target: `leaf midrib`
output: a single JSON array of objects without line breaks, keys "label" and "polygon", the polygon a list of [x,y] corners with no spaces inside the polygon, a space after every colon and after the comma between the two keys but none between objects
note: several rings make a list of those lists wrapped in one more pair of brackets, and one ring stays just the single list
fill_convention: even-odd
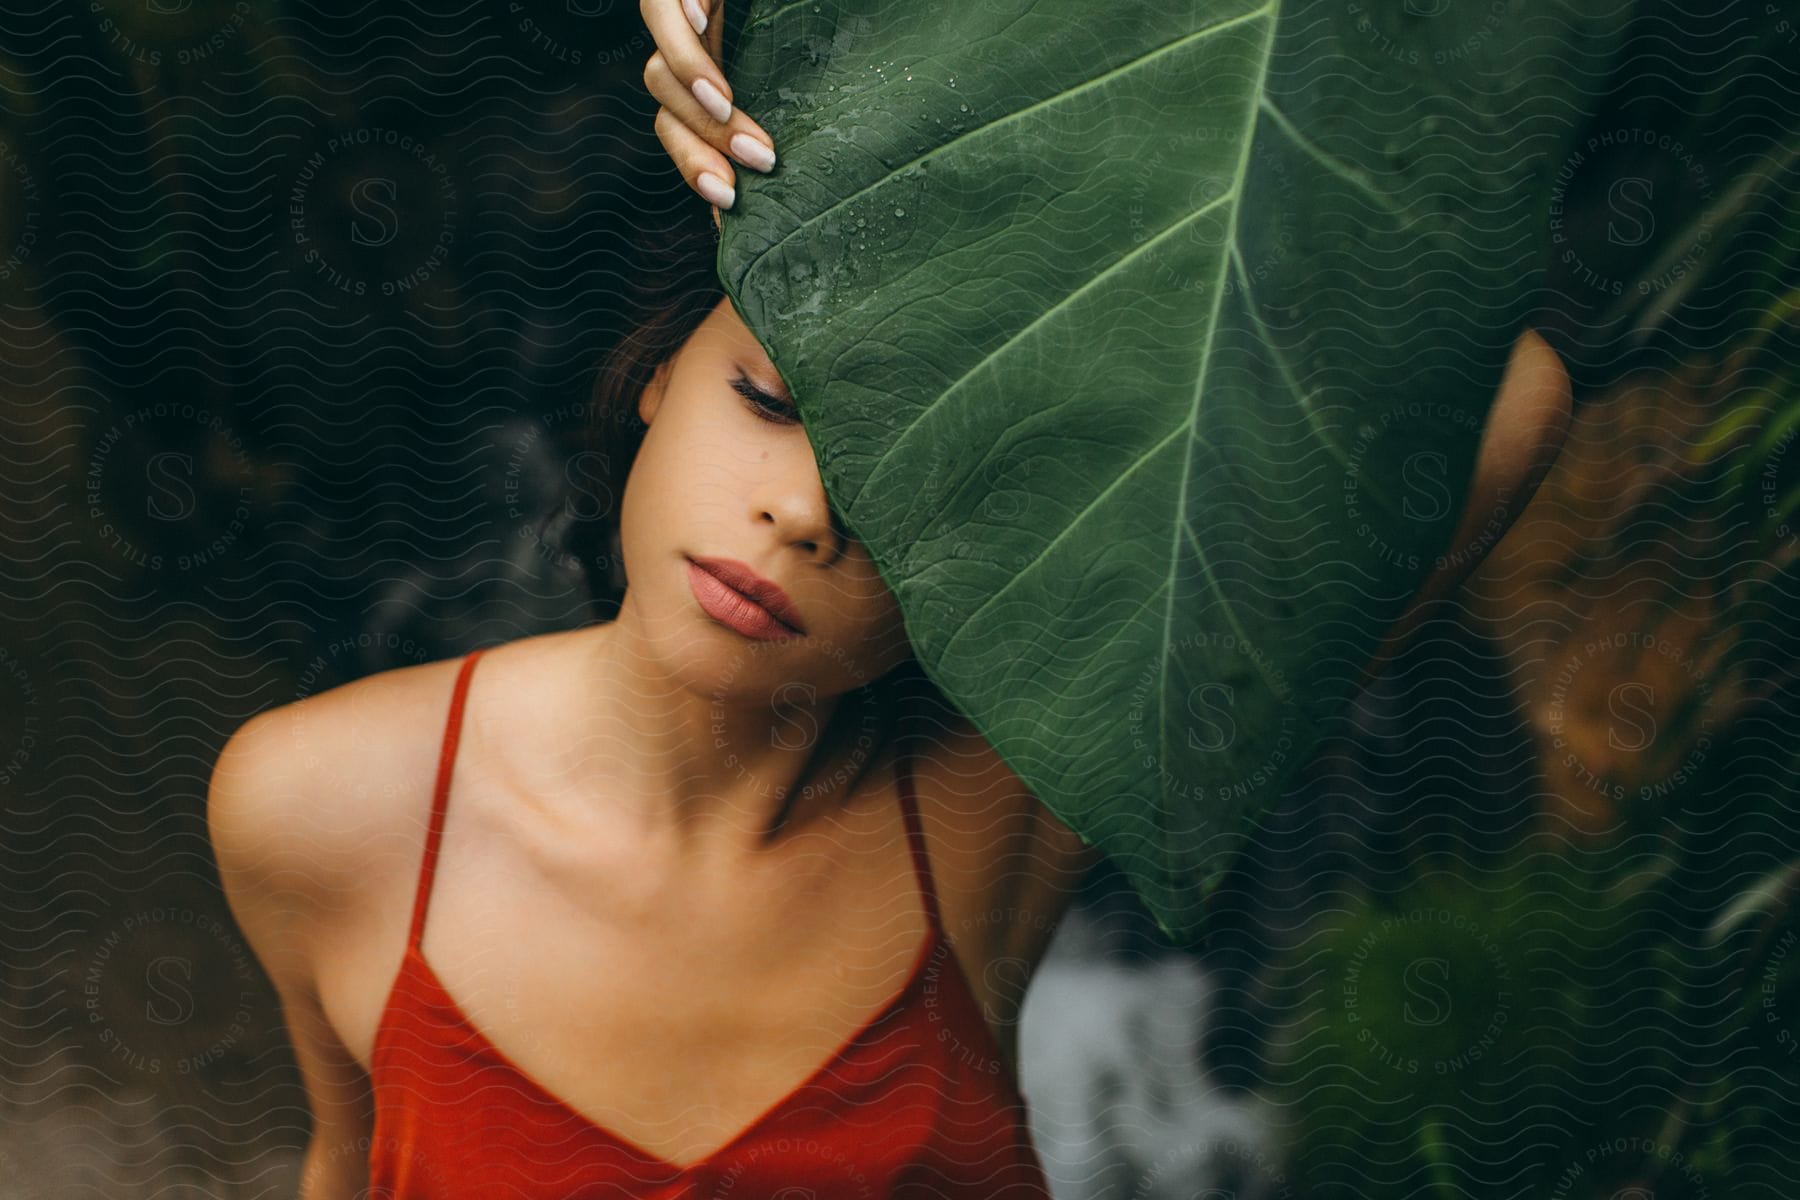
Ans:
[{"label": "leaf midrib", "polygon": [[[870,482],[886,461],[903,446],[907,439],[934,411],[980,371],[995,361],[1034,329],[1098,284],[1143,255],[1149,253],[1165,239],[1187,224],[1234,200],[1238,192],[1235,188],[1194,210],[1180,215],[1069,292],[989,351],[965,371],[953,379],[926,405],[922,408],[891,443],[865,468]],[[861,494],[850,499],[853,508]]]},{"label": "leaf midrib", "polygon": [[[1181,485],[1173,512],[1169,556],[1170,570],[1164,589],[1167,593],[1164,636],[1157,696],[1159,752],[1166,762],[1169,746],[1168,662],[1173,639],[1177,597],[1176,576],[1180,535],[1184,526],[1194,457],[1190,443],[1197,427],[1204,381],[1207,375],[1223,299],[1224,274],[1229,268],[1231,254],[1221,254],[1218,259],[1219,276],[1214,283],[1212,308],[1197,374],[1188,425],[1190,444],[1188,453],[1184,456]],[[1240,141],[1240,157],[1233,177],[1238,183],[1241,202],[1241,183],[1252,148],[1280,12],[1280,0],[1270,0],[1261,11],[1268,13],[1268,30]],[[1224,591],[1220,588],[1196,534],[1192,539],[1195,550],[1233,626],[1240,627]],[[1240,203],[1232,205],[1226,243],[1235,250],[1237,246]]]},{"label": "leaf midrib", "polygon": [[[988,122],[973,127],[950,140],[913,157],[840,198],[811,217],[799,222],[758,254],[743,273],[744,281],[794,235],[820,222],[828,215],[869,191],[896,177],[925,158],[941,154],[965,140],[1002,126],[1039,109],[1058,103],[1155,58],[1197,38],[1212,36],[1276,9],[1279,0],[1269,0],[1262,6],[1184,35],[1066,90],[1006,113]],[[1266,71],[1266,57],[1258,78],[1259,90]]]}]

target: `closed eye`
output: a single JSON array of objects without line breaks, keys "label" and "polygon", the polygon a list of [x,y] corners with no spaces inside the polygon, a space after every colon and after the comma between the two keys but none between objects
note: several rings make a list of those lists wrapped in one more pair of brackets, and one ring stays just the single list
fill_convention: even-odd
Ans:
[{"label": "closed eye", "polygon": [[799,421],[797,412],[792,405],[778,397],[759,388],[741,371],[731,385],[761,419],[773,424],[793,424]]}]

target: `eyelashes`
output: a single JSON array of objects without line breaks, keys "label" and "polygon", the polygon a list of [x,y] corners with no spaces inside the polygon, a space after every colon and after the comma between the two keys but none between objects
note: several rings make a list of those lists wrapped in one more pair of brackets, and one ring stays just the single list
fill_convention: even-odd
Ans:
[{"label": "eyelashes", "polygon": [[792,424],[798,422],[798,414],[794,408],[779,398],[759,388],[740,371],[731,385],[759,418],[774,424]]}]

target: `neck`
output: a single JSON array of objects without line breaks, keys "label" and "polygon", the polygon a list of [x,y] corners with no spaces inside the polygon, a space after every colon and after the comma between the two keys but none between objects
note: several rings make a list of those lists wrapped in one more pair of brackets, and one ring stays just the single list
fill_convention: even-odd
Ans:
[{"label": "neck", "polygon": [[576,724],[574,759],[585,764],[603,760],[616,766],[618,803],[646,836],[693,855],[740,857],[770,848],[840,809],[879,746],[881,717],[869,695],[820,696],[813,688],[771,679],[751,643],[714,678],[689,678],[662,653],[654,626],[627,592],[616,620],[592,629],[581,674],[585,717]]}]

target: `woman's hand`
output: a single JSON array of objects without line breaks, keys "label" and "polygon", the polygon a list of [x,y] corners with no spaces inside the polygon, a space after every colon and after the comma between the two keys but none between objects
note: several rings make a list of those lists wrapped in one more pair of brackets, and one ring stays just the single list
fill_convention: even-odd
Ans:
[{"label": "woman's hand", "polygon": [[713,219],[717,225],[719,208],[729,208],[735,203],[735,174],[730,159],[766,173],[776,164],[771,136],[731,103],[732,91],[717,63],[722,54],[724,30],[724,0],[640,0],[640,11],[657,46],[644,69],[644,81],[661,106],[655,118],[655,132],[687,183],[714,205]]}]

